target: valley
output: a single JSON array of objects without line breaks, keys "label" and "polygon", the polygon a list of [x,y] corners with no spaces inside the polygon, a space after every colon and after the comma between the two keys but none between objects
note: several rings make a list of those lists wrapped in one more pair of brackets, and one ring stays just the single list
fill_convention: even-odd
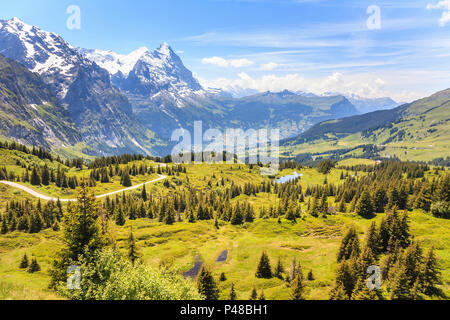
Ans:
[{"label": "valley", "polygon": [[[306,299],[328,299],[334,284],[337,267],[336,258],[342,238],[351,225],[356,228],[361,244],[365,243],[369,227],[374,222],[379,225],[389,211],[364,218],[353,211],[356,199],[345,204],[346,209],[341,213],[343,190],[351,191],[342,187],[355,179],[363,182],[376,165],[372,160],[349,159],[339,163],[325,174],[316,168],[287,164],[276,177],[268,178],[260,175],[258,166],[239,164],[161,164],[148,159],[127,161],[118,166],[123,170],[143,167],[154,168],[154,173],[147,175],[131,175],[131,184],[136,187],[98,200],[99,209],[107,218],[108,237],[122,254],[129,252],[129,236],[132,229],[139,258],[146,265],[155,268],[162,265],[172,268],[179,274],[190,270],[197,258],[210,269],[219,289],[219,299],[228,299],[232,283],[239,299],[248,299],[255,287],[259,295],[262,290],[267,300],[290,299],[290,289],[286,282],[294,258],[301,267],[305,278],[303,294]],[[64,297],[46,289],[50,280],[49,271],[64,236],[60,227],[55,227],[51,220],[44,223],[40,232],[10,230],[0,236],[0,298],[29,299],[59,299]],[[450,257],[448,253],[450,238],[448,220],[436,217],[416,207],[417,195],[413,190],[406,203],[410,235],[420,243],[424,252],[433,246],[442,271],[442,294],[448,294],[450,289]],[[9,221],[9,213],[20,214],[10,205],[26,200],[36,204],[37,199],[23,191],[0,184],[2,202],[11,209],[2,215],[2,221]],[[273,271],[279,260],[283,267],[280,279],[275,276],[267,279],[254,277],[262,251],[268,254]],[[17,151],[2,151],[3,159],[10,159],[7,170],[23,177],[23,167],[13,164],[27,156]],[[31,274],[17,268],[24,253],[37,258],[42,270]],[[404,165],[405,180],[399,184],[413,183],[413,189],[418,191],[422,168]],[[113,182],[103,183],[99,179],[91,189],[95,194],[122,189],[113,175]],[[51,185],[51,191],[42,185],[32,187],[55,197],[66,198],[74,192]],[[327,213],[314,213],[313,204],[320,199],[321,185],[327,190]],[[68,176],[87,177],[92,176],[93,169],[64,167]],[[445,171],[424,168],[424,178],[428,180],[449,176]],[[32,156],[28,162],[51,167],[62,166],[56,162],[44,161]],[[298,172],[298,178],[277,186],[273,180]],[[140,183],[154,179],[159,169],[163,176],[145,185],[145,199]],[[50,218],[44,200],[41,204],[43,222]],[[243,222],[234,223],[234,216],[242,205]],[[217,261],[220,254],[227,250],[226,261]],[[124,211],[124,220],[120,222],[118,214],[122,207]],[[305,280],[311,269],[314,280]],[[62,202],[62,212],[68,210],[67,203]],[[410,177],[411,172],[417,172],[417,178]],[[185,280],[194,287],[195,280]],[[110,207],[113,202],[119,205],[115,209]],[[383,290],[383,295],[389,298],[389,293]],[[166,220],[172,214],[173,222]],[[224,273],[226,280],[219,280]],[[30,281],[33,285],[24,289]],[[217,200],[227,194],[223,201]],[[392,201],[388,192],[387,201]],[[252,218],[246,217],[249,211]]]}]

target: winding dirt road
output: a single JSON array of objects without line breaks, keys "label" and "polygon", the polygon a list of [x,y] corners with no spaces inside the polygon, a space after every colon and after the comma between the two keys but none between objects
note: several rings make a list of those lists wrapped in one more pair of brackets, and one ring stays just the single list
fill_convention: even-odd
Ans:
[{"label": "winding dirt road", "polygon": [[[31,195],[44,200],[49,201],[57,201],[58,199],[53,197],[42,194],[28,187],[14,182],[6,181],[0,181],[1,184],[7,185],[21,190]],[[130,187],[116,191],[101,195],[96,196],[97,199],[103,198],[109,196],[119,193],[137,189],[145,185],[163,180],[168,177],[164,175],[159,175],[159,178],[143,183]],[[73,202],[77,201],[77,199],[59,199],[62,202]]]}]

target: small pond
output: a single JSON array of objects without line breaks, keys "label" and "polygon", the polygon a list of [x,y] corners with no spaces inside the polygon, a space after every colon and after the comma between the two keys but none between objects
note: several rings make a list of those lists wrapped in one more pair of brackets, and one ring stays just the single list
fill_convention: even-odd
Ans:
[{"label": "small pond", "polygon": [[280,178],[274,181],[277,182],[275,183],[282,184],[288,182],[303,176],[303,174],[300,174],[296,172],[295,172],[291,175],[287,175]]}]

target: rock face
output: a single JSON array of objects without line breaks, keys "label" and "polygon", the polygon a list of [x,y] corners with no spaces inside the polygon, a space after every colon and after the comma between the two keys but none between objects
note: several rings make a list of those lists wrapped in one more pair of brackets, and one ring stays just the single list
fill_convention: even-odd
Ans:
[{"label": "rock face", "polygon": [[0,56],[0,132],[2,136],[14,138],[26,144],[49,147],[60,147],[73,145],[81,141],[81,136],[77,131],[69,116],[67,110],[62,107],[48,86],[44,83],[40,77],[32,73],[20,64],[1,55]]},{"label": "rock face", "polygon": [[64,108],[67,110],[81,135],[84,142],[91,146],[95,154],[106,154],[124,152],[132,152],[149,153],[156,140],[153,133],[136,120],[127,98],[117,89],[112,85],[109,73],[95,63],[86,58],[57,35],[26,24],[15,17],[14,19],[0,21],[0,53],[20,63],[31,71],[37,73],[48,86]]}]

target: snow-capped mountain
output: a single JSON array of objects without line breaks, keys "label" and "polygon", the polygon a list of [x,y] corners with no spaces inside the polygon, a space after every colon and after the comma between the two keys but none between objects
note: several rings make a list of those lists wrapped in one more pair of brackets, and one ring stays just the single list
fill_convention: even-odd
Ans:
[{"label": "snow-capped mountain", "polygon": [[209,96],[216,94],[204,89],[193,75],[184,65],[180,58],[167,43],[163,43],[160,47],[153,51],[143,47],[136,50],[127,55],[122,55],[109,51],[78,49],[82,54],[109,71],[112,82],[129,100],[133,107],[133,111],[146,127],[164,137],[169,139],[173,130],[180,127],[188,128],[193,120],[210,119],[215,110],[209,109],[218,107],[208,101]]},{"label": "snow-capped mountain", "polygon": [[37,73],[59,99],[62,106],[67,109],[77,129],[81,132],[84,142],[88,143],[98,153],[110,153],[126,151],[149,153],[149,141],[153,134],[144,128],[135,118],[130,104],[127,98],[118,91],[112,84],[109,73],[94,62],[86,58],[59,36],[53,33],[44,31],[37,27],[28,25],[16,17],[12,20],[0,20],[0,54],[18,62],[33,72]]},{"label": "snow-capped mountain", "polygon": [[392,109],[402,104],[398,103],[392,99],[388,97],[374,98],[366,98],[359,96],[355,94],[349,94],[345,97],[362,113],[367,113],[379,110],[385,110]]},{"label": "snow-capped mountain", "polygon": [[45,79],[60,98],[64,98],[67,93],[70,86],[76,78],[77,69],[83,66],[90,68],[92,66],[92,62],[83,58],[83,57],[75,52],[72,47],[59,36],[53,33],[44,31],[34,26],[27,25],[17,17],[10,20],[0,20],[0,53],[9,58],[17,61],[26,67],[31,71],[39,74]]},{"label": "snow-capped mountain", "polygon": [[194,94],[206,94],[206,92],[199,83],[193,76],[191,71],[186,68],[181,60],[167,43],[163,43],[160,47],[153,51],[149,50],[145,47],[140,48],[127,55],[122,55],[109,51],[79,49],[85,56],[110,72],[113,83],[126,93],[150,97],[163,92],[172,93],[174,98],[188,96]]}]

